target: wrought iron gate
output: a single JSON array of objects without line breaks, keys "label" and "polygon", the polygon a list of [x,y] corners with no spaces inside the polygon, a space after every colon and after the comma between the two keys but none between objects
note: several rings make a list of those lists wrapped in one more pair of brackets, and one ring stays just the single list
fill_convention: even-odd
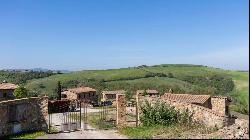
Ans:
[{"label": "wrought iron gate", "polygon": [[49,119],[49,127],[48,129],[49,133],[62,132],[68,131],[69,132],[79,130],[81,129],[82,117],[82,112],[81,105],[82,105],[81,101],[76,100],[72,101],[66,100],[56,100],[52,101],[49,101],[48,107]]},{"label": "wrought iron gate", "polygon": [[115,105],[109,104],[105,102],[100,103],[99,107],[95,108],[90,107],[90,104],[84,101],[76,100],[72,101],[68,100],[52,100],[54,101],[49,101],[48,107],[49,119],[49,126],[48,131],[49,133],[68,132],[74,131],[82,129],[85,130],[89,130],[88,126],[90,126],[94,127],[98,129],[112,129],[116,128],[116,110],[117,112]]},{"label": "wrought iron gate", "polygon": [[99,129],[112,129],[116,128],[116,110],[117,112],[115,105],[113,104],[114,105],[110,104],[105,103],[107,102],[102,102],[100,105],[98,114],[97,114],[99,118],[98,123]]}]

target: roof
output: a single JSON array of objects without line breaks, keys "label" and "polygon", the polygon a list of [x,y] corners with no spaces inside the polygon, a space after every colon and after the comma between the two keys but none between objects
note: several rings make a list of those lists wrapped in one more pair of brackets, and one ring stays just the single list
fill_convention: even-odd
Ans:
[{"label": "roof", "polygon": [[124,94],[125,92],[125,90],[118,90],[114,91],[102,91],[102,94]]},{"label": "roof", "polygon": [[92,92],[96,92],[96,90],[92,88],[88,87],[76,87],[78,88],[74,88],[68,89],[68,91],[79,94],[80,93],[85,93]]},{"label": "roof", "polygon": [[15,89],[19,86],[11,83],[10,83],[0,83],[0,89]]},{"label": "roof", "polygon": [[[160,93],[156,90],[147,90],[145,91],[149,94],[157,94]],[[144,90],[137,90],[137,93],[141,94],[144,93]]]},{"label": "roof", "polygon": [[200,103],[202,104],[206,102],[211,96],[209,95],[199,95],[183,94],[178,94],[166,93],[163,95],[164,99],[173,100],[182,102],[191,103]]},{"label": "roof", "polygon": [[232,99],[228,97],[222,96],[212,96],[212,98],[215,98],[226,99],[230,102],[232,102]]}]

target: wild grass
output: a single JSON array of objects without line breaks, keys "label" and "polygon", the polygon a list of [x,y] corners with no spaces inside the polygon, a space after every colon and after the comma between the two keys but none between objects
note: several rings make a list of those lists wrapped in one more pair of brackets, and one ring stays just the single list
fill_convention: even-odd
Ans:
[{"label": "wild grass", "polygon": [[179,124],[177,125],[165,126],[161,125],[145,126],[132,127],[128,127],[122,128],[118,130],[119,132],[120,133],[127,136],[132,139],[178,139],[180,138],[185,139],[196,138],[200,138],[205,134],[209,134],[216,131],[215,129],[207,128],[203,126],[199,125],[188,125],[190,126],[184,125]]}]

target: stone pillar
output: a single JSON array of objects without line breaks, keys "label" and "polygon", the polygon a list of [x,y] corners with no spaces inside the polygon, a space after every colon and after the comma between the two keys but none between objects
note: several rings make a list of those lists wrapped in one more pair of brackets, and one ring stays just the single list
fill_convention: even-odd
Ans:
[{"label": "stone pillar", "polygon": [[116,120],[117,128],[121,128],[125,126],[126,126],[126,105],[125,94],[116,94],[117,108],[117,116]]},{"label": "stone pillar", "polygon": [[143,95],[138,93],[136,93],[136,126],[140,125],[141,124],[140,119],[141,109],[140,111],[140,106],[143,102],[144,98],[145,99]]},{"label": "stone pillar", "polygon": [[42,130],[47,131],[48,129],[48,116],[49,118],[48,111],[48,96],[43,96],[45,97],[41,97],[37,98],[37,107],[39,108],[38,111],[38,115],[37,113],[38,117],[39,129]]},{"label": "stone pillar", "polygon": [[137,92],[136,94],[136,126],[140,125],[139,124],[139,97],[137,96],[139,96]]}]

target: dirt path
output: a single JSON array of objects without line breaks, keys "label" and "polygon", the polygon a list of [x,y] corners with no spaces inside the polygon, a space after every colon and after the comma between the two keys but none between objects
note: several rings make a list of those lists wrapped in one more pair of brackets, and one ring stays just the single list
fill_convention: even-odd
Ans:
[{"label": "dirt path", "polygon": [[84,130],[78,131],[67,133],[50,134],[44,135],[46,136],[39,137],[36,139],[127,139],[127,137],[119,135],[115,130],[99,130],[92,129],[88,130]]}]

